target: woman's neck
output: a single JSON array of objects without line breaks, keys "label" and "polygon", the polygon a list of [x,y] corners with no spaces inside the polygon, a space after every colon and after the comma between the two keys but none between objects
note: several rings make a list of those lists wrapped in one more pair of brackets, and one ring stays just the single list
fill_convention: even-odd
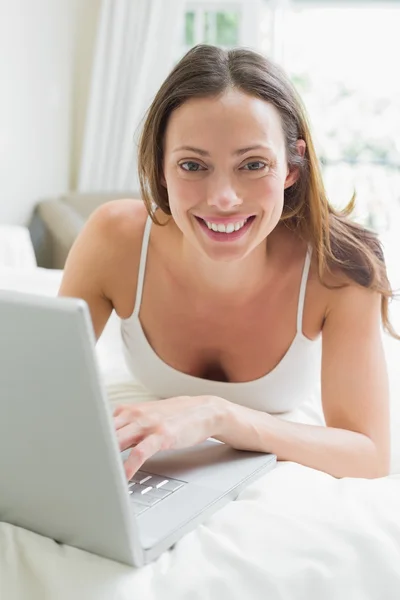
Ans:
[{"label": "woman's neck", "polygon": [[186,282],[189,289],[196,292],[201,296],[212,296],[216,301],[220,300],[225,303],[228,297],[230,303],[237,306],[247,302],[250,298],[254,298],[268,283],[276,272],[275,255],[274,251],[276,234],[272,232],[270,236],[241,260],[231,261],[217,261],[211,259],[200,251],[181,234],[176,247],[180,257],[180,271]]}]

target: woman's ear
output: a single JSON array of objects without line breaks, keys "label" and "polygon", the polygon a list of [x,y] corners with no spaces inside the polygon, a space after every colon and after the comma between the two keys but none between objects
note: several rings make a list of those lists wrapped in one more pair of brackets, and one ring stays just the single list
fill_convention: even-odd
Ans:
[{"label": "woman's ear", "polygon": [[[299,176],[299,167],[295,167],[291,169],[288,168],[287,176],[286,178],[284,187],[285,189],[293,185],[297,180]],[[306,149],[306,144],[304,140],[300,139],[296,143],[298,154],[302,157],[304,157]]]}]

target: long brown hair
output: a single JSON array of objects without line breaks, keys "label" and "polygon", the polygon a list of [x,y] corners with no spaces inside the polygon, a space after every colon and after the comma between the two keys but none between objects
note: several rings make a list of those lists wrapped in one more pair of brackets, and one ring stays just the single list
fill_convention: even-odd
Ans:
[{"label": "long brown hair", "polygon": [[[317,258],[319,278],[323,282],[325,274],[340,273],[361,286],[379,292],[381,296],[381,315],[384,329],[394,337],[400,339],[391,325],[388,314],[388,302],[394,295],[388,279],[381,243],[375,233],[349,219],[354,206],[354,197],[343,211],[335,210],[328,201],[304,106],[289,78],[277,65],[261,55],[247,49],[224,50],[210,45],[197,45],[186,53],[165,80],[155,97],[148,111],[139,143],[138,168],[142,197],[154,222],[160,224],[155,215],[155,206],[171,216],[167,190],[162,184],[164,135],[170,114],[188,99],[198,97],[216,97],[229,88],[234,88],[273,104],[280,113],[285,139],[288,168],[299,168],[299,176],[295,184],[285,190],[284,207],[281,219],[289,229],[295,231],[312,246]],[[300,138],[306,142],[306,150],[303,158],[298,152],[296,143]]]}]

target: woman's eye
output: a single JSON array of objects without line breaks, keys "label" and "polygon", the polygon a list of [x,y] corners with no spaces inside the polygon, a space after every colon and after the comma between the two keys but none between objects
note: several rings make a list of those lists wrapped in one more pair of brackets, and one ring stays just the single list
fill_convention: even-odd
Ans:
[{"label": "woman's eye", "polygon": [[180,166],[184,171],[196,172],[204,169],[200,164],[193,161],[188,161],[181,163]]},{"label": "woman's eye", "polygon": [[261,161],[254,161],[247,163],[243,168],[243,169],[253,171],[261,170],[267,166],[266,163],[265,163]]}]

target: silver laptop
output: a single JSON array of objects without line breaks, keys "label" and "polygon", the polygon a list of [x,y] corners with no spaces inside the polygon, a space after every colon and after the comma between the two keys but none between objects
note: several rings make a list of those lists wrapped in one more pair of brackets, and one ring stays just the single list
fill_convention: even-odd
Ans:
[{"label": "silver laptop", "polygon": [[70,298],[51,298],[3,290],[0,294],[0,520],[23,527],[63,543],[134,566],[144,565],[175,544],[182,536],[238,495],[242,489],[275,466],[276,455],[235,450],[212,439],[188,449],[162,451],[146,462],[128,483],[123,468],[124,453],[120,452],[113,424],[112,413],[100,376],[95,349],[95,339],[88,306],[84,301]]}]

